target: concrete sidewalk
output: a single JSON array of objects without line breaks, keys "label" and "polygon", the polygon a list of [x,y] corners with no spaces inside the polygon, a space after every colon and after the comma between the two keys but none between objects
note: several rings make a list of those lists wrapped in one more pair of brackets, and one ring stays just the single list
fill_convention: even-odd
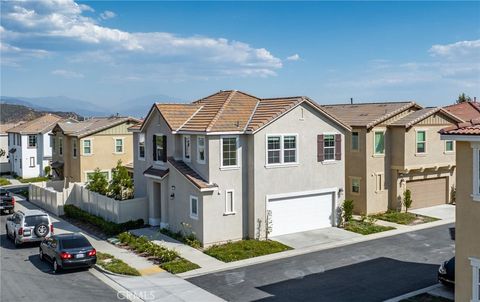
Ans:
[{"label": "concrete sidewalk", "polygon": [[441,284],[437,284],[412,292],[384,301],[385,302],[397,302],[426,293],[436,297],[440,297],[451,300],[453,302],[454,300],[454,293],[453,289],[450,289]]}]

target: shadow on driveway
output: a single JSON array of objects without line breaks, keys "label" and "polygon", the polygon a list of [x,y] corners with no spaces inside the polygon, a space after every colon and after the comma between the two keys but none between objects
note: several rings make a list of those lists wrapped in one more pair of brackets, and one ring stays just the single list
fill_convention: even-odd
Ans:
[{"label": "shadow on driveway", "polygon": [[338,302],[345,301],[381,301],[436,284],[438,265],[408,262],[383,257],[319,273],[306,276],[302,278],[292,279],[256,288],[273,296],[265,298],[259,301],[334,301]]}]

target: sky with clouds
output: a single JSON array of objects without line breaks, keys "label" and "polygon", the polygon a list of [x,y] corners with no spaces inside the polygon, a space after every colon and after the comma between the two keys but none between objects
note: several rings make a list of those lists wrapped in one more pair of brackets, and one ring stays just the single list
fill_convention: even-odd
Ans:
[{"label": "sky with clouds", "polygon": [[146,95],[162,94],[186,100],[193,100],[223,89],[239,89],[261,97],[306,95],[321,103],[347,102],[352,96],[356,101],[413,100],[428,106],[450,104],[461,91],[480,98],[480,2],[171,2],[134,2],[122,1],[76,2],[68,0],[44,0],[40,1],[2,1],[0,36],[2,95],[34,97],[63,95],[93,102],[104,106]]}]

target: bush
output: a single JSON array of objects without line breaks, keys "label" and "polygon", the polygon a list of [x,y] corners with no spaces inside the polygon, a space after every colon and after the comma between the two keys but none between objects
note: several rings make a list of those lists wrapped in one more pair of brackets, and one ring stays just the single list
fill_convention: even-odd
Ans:
[{"label": "bush", "polygon": [[408,210],[411,206],[413,201],[411,198],[411,192],[408,188],[404,193],[404,199],[403,203],[405,207],[405,212],[408,212]]},{"label": "bush", "polygon": [[134,276],[140,276],[140,274],[136,269],[131,267],[120,259],[117,259],[113,256],[109,254],[105,253],[97,252],[97,264],[101,266],[103,268],[111,272],[119,274]]},{"label": "bush", "polygon": [[354,203],[353,200],[344,200],[342,207],[343,214],[343,218],[345,222],[350,222],[348,221],[352,220],[354,207]]},{"label": "bush", "polygon": [[49,177],[47,176],[49,176],[51,171],[51,167],[49,166],[45,166],[44,170],[45,176]]},{"label": "bush", "polygon": [[4,178],[0,178],[0,186],[10,185],[11,183],[8,179]]},{"label": "bush", "polygon": [[112,171],[112,178],[108,187],[108,196],[113,198],[117,200],[124,200],[129,199],[133,197],[133,181],[129,174],[127,169],[122,164],[121,160],[119,160],[116,167]]},{"label": "bush", "polygon": [[172,230],[166,228],[162,228],[160,229],[160,233],[161,233],[172,238],[188,245],[194,248],[201,248],[201,243],[196,237],[195,232],[191,231],[191,227],[190,225],[186,223],[182,223],[182,230],[177,232],[173,232]]},{"label": "bush", "polygon": [[101,172],[99,168],[96,168],[94,172],[88,181],[86,188],[91,191],[94,192],[104,195],[106,195],[108,188],[108,182],[106,176]]},{"label": "bush", "polygon": [[139,228],[143,227],[144,223],[143,219],[139,219],[135,221],[130,221],[123,223],[118,224],[116,223],[107,221],[100,217],[91,214],[87,212],[80,209],[73,205],[64,205],[64,212],[66,216],[72,218],[77,219],[83,222],[89,223],[99,228],[104,232],[109,235],[115,235],[126,231],[132,229]]},{"label": "bush", "polygon": [[154,257],[159,263],[164,263],[172,261],[179,258],[179,254],[175,251],[156,244],[148,240],[146,237],[142,236],[138,237],[127,232],[124,232],[118,235],[118,239],[123,243],[127,245],[138,253],[145,254],[148,256]]}]

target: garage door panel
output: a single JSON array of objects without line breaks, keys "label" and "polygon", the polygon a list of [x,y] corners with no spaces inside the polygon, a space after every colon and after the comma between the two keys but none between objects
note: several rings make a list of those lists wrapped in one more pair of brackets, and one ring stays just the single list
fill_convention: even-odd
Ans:
[{"label": "garage door panel", "polygon": [[428,207],[442,204],[446,204],[448,200],[447,182],[447,178],[435,178],[433,179],[428,179],[412,181],[407,181],[407,187],[411,192],[413,202],[412,205],[412,209]]},{"label": "garage door panel", "polygon": [[331,193],[327,194],[321,194],[279,199],[270,199],[267,204],[267,209],[271,211],[272,229],[271,236],[293,233],[327,227],[331,227],[333,202],[333,197]]}]

